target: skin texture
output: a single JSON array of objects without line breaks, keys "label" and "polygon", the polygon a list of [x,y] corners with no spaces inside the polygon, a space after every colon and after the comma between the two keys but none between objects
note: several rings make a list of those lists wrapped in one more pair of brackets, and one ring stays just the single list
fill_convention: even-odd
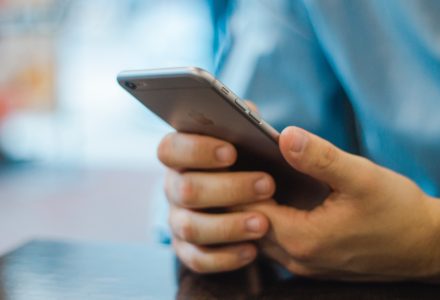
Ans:
[{"label": "skin texture", "polygon": [[237,156],[235,148],[227,142],[204,136],[179,133],[173,133],[164,137],[158,149],[158,157],[168,168],[165,185],[165,190],[170,206],[169,222],[173,235],[173,246],[179,258],[191,269],[200,273],[220,272],[241,268],[254,260],[259,252],[271,258],[295,274],[316,278],[356,281],[386,281],[409,280],[436,281],[440,273],[440,208],[437,200],[427,195],[413,182],[407,178],[361,157],[344,152],[328,142],[300,128],[288,127],[281,133],[279,147],[286,161],[294,168],[328,184],[333,191],[321,205],[311,211],[304,211],[278,204],[271,198],[276,188],[271,176],[262,172],[230,172],[226,169],[235,162]]}]

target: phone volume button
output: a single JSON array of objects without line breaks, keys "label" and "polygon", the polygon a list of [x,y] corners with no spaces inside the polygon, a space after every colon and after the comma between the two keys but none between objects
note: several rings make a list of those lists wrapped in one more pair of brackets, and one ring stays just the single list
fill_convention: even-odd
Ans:
[{"label": "phone volume button", "polygon": [[248,108],[247,108],[246,104],[245,104],[238,98],[236,98],[235,100],[235,104],[243,111],[246,112],[248,112]]},{"label": "phone volume button", "polygon": [[229,95],[230,93],[230,91],[223,86],[222,88],[221,86],[221,92],[226,95]]},{"label": "phone volume button", "polygon": [[257,113],[250,111],[249,114],[250,118],[258,124],[261,124],[261,119],[258,115]]}]

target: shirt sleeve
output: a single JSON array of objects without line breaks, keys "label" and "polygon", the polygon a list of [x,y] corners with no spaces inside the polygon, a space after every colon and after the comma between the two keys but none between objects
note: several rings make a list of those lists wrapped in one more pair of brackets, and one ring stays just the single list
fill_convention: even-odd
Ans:
[{"label": "shirt sleeve", "polygon": [[222,42],[229,44],[222,49],[228,49],[218,69],[218,76],[242,98],[250,99],[258,105],[265,120],[279,130],[290,125],[300,126],[329,140],[344,149],[353,153],[358,153],[356,126],[352,108],[345,92],[328,61],[310,22],[307,10],[301,1],[237,1],[228,20],[229,37]]}]

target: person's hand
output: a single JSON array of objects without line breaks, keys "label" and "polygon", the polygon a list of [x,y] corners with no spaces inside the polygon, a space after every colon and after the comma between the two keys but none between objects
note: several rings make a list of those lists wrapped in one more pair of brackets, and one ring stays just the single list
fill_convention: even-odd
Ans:
[{"label": "person's hand", "polygon": [[344,152],[328,142],[299,128],[288,127],[281,134],[279,144],[282,154],[292,167],[327,184],[332,188],[332,192],[321,205],[310,211],[305,211],[279,205],[273,201],[246,206],[245,211],[259,211],[269,218],[271,225],[271,231],[260,245],[264,252],[292,272],[304,276],[329,279],[346,280],[378,280],[383,281],[413,279],[428,280],[440,275],[440,251],[439,202],[423,193],[417,185],[407,178],[375,164],[367,159]]},{"label": "person's hand", "polygon": [[[165,191],[170,205],[169,222],[173,237],[173,245],[177,255],[184,264],[194,271],[202,273],[226,271],[237,269],[246,265],[253,261],[257,255],[257,250],[253,241],[261,238],[268,230],[268,220],[262,213],[253,211],[245,212],[231,212],[235,206],[263,201],[271,198],[276,187],[271,176],[262,172],[229,172],[225,169],[234,164],[237,157],[236,149],[229,143],[209,137],[191,134],[173,133],[166,136],[159,145],[158,152],[159,159],[169,168],[165,182]],[[218,210],[214,213],[208,211],[213,208]]]}]

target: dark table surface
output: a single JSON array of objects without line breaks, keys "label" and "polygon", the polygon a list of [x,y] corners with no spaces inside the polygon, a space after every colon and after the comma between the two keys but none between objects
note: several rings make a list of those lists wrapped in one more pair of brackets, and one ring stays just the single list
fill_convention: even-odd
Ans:
[{"label": "dark table surface", "polygon": [[261,261],[247,268],[235,272],[213,275],[202,275],[194,274],[177,263],[171,251],[167,247],[148,246],[137,244],[117,244],[69,243],[50,241],[33,241],[0,258],[0,299],[154,299],[337,299],[440,299],[440,286],[411,283],[392,283],[384,284],[376,283],[362,284],[313,281],[299,278],[282,279],[272,270],[272,266]]}]

